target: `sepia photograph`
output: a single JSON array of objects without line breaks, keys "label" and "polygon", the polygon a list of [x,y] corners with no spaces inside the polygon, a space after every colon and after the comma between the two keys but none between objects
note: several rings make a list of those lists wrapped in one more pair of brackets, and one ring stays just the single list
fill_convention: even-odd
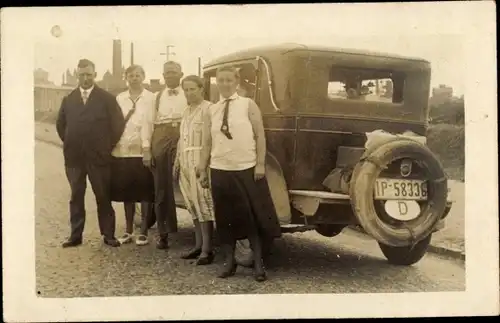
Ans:
[{"label": "sepia photograph", "polygon": [[[488,1],[470,6],[478,11],[474,21],[490,20],[483,30],[463,27],[460,20],[470,11],[468,3],[248,5],[22,8],[2,10],[2,174],[9,174],[2,184],[3,236],[12,225],[4,255],[3,268],[33,292],[12,296],[10,315],[14,321],[232,319],[270,318],[495,315],[499,312],[498,229],[496,114],[495,19],[489,12],[495,5]],[[480,33],[488,40],[477,68],[471,69],[471,40]],[[25,18],[31,30],[20,32],[14,27],[16,16]],[[28,297],[34,302],[31,316],[20,302]],[[20,90],[7,91],[7,84],[14,79]],[[12,143],[26,141],[26,154]],[[450,14],[446,25],[439,16]],[[17,56],[25,48],[22,65]],[[79,15],[87,21],[74,24]],[[88,312],[97,303],[100,310]],[[314,313],[311,306],[323,309]]]}]

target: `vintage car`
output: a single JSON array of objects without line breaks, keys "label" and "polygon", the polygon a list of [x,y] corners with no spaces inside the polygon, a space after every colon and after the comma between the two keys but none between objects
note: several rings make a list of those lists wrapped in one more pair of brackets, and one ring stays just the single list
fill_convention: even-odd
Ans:
[{"label": "vintage car", "polygon": [[261,109],[266,133],[267,146],[266,171],[272,196],[284,234],[314,230],[325,237],[334,237],[347,227],[358,228],[375,239],[389,262],[398,265],[410,265],[419,261],[427,251],[433,233],[445,227],[443,220],[448,214],[453,203],[448,196],[448,182],[440,162],[426,146],[426,130],[428,125],[431,67],[429,62],[423,59],[348,49],[313,47],[297,44],[284,44],[275,46],[254,48],[226,55],[211,61],[203,67],[203,76],[206,82],[206,99],[214,102],[220,99],[215,84],[216,69],[227,64],[239,68],[241,79],[240,94],[252,97]]}]

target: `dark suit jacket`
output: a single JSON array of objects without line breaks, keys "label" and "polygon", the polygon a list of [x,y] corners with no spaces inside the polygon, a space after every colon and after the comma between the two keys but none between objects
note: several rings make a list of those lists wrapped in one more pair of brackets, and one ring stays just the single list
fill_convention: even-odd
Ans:
[{"label": "dark suit jacket", "polygon": [[111,151],[119,140],[123,132],[125,125],[124,116],[114,96],[95,85],[85,105],[84,106],[79,87],[63,98],[59,112],[56,126],[58,134],[64,144],[64,153],[65,165],[70,167],[79,166],[88,163],[104,165],[109,163],[111,159]]}]

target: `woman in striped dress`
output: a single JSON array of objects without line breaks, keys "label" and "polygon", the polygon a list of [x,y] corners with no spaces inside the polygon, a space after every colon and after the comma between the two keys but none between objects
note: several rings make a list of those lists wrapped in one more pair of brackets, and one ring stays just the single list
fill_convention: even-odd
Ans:
[{"label": "woman in striped dress", "polygon": [[196,265],[207,265],[213,262],[214,255],[212,249],[212,241],[214,222],[214,217],[213,204],[210,190],[206,188],[202,188],[196,176],[196,167],[199,162],[202,143],[203,111],[209,107],[211,103],[203,99],[203,82],[201,78],[194,75],[190,75],[183,79],[181,84],[187,100],[188,106],[184,112],[180,126],[180,138],[178,143],[176,160],[174,166],[174,178],[179,178],[180,189],[184,198],[187,209],[193,217],[196,243],[193,248],[181,256],[184,259],[193,259],[198,258]]}]

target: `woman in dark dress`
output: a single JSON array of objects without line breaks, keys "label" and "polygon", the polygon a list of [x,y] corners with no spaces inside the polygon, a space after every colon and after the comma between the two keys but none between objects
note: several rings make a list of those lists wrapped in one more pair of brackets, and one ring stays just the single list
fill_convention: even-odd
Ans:
[{"label": "woman in dark dress", "polygon": [[204,115],[203,144],[200,161],[197,171],[198,178],[204,187],[211,187],[215,211],[217,233],[225,258],[224,264],[218,276],[224,278],[235,275],[237,265],[234,257],[236,240],[249,239],[254,257],[254,276],[257,281],[266,281],[266,274],[262,260],[262,241],[280,237],[281,230],[265,175],[265,166],[266,146],[264,128],[260,110],[253,100],[236,94],[240,79],[238,70],[232,67],[221,67],[216,76],[218,89],[221,96],[220,100],[209,107]]},{"label": "woman in dark dress", "polygon": [[[151,133],[148,127],[144,127],[148,124],[147,115],[147,109],[154,109],[155,95],[142,87],[145,76],[143,68],[137,65],[131,65],[125,72],[128,85],[128,90],[117,95],[116,99],[124,115],[126,123],[121,139],[112,151],[113,161],[111,177],[111,197],[113,201],[124,202],[126,225],[125,233],[118,240],[123,244],[133,242],[133,228],[136,202],[142,202],[141,209],[143,217],[143,227],[148,225],[146,221],[151,210],[150,202],[154,202],[154,187],[152,174],[144,164],[142,151],[150,143]],[[147,239],[141,234],[136,241],[136,245],[144,245],[148,243]]]}]

